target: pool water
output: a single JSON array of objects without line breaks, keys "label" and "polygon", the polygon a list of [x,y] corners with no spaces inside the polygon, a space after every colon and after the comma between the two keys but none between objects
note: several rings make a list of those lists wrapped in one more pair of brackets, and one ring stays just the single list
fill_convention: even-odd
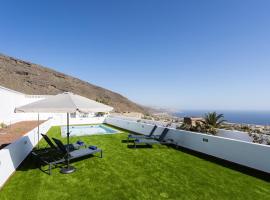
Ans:
[{"label": "pool water", "polygon": [[[75,136],[95,135],[98,134],[114,134],[118,132],[118,131],[114,129],[102,124],[103,125],[72,125],[69,127],[70,133],[70,137]],[[65,126],[61,126],[61,135],[62,137],[66,137],[67,135],[67,127]]]}]

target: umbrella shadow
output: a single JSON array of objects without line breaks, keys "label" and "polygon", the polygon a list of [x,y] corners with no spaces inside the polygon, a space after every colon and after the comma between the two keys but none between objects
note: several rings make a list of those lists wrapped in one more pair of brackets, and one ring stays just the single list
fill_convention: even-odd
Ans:
[{"label": "umbrella shadow", "polygon": [[134,140],[131,140],[125,139],[120,142],[124,143],[133,143]]},{"label": "umbrella shadow", "polygon": [[[22,163],[17,169],[17,171],[26,171],[38,169],[42,172],[47,174],[50,175],[49,170],[49,165],[48,165],[37,158],[31,155],[29,155]],[[95,157],[99,157],[99,155],[88,155],[83,157],[71,160],[70,163],[71,164],[82,161],[86,159],[92,158]],[[52,166],[52,170],[55,169],[60,169],[68,164],[66,163],[68,162],[62,162],[64,163],[59,163]],[[54,160],[58,157],[54,158],[53,156],[55,155],[48,153],[47,155],[43,155],[43,158],[47,157],[47,160],[51,160],[50,159]]]},{"label": "umbrella shadow", "polygon": [[133,144],[127,145],[128,148],[133,149],[138,149],[149,148],[153,148],[152,145],[146,144],[140,145],[136,145],[136,146]]}]

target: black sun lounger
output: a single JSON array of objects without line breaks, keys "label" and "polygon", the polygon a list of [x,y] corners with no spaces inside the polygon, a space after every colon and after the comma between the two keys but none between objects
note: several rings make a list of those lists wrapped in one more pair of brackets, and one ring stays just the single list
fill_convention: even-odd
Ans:
[{"label": "black sun lounger", "polygon": [[146,144],[150,145],[157,144],[171,144],[173,143],[173,139],[165,140],[165,138],[169,130],[168,128],[165,128],[159,137],[160,138],[154,139],[144,139],[146,138],[140,139],[135,139],[134,142],[134,146],[136,149],[137,145],[138,144]]},{"label": "black sun lounger", "polygon": [[157,125],[155,125],[151,131],[149,135],[141,135],[129,134],[128,137],[128,141],[130,141],[130,139],[145,139],[143,138],[148,139],[154,138],[154,135],[153,135],[157,127]]},{"label": "black sun lounger", "polygon": [[49,153],[46,155],[40,155],[34,152],[32,152],[32,155],[39,160],[40,163],[47,165],[49,165],[49,170],[48,168],[49,174],[51,174],[51,170],[53,166],[57,166],[57,164],[64,163],[66,163],[68,157],[70,161],[71,160],[87,156],[92,155],[96,153],[100,153],[100,158],[102,158],[102,150],[98,148],[94,149],[87,148],[76,150],[74,150],[68,153],[68,152],[65,146],[60,140],[53,138],[52,138],[56,144],[59,150],[59,151],[53,153]]},{"label": "black sun lounger", "polygon": [[[51,149],[56,150],[58,149],[58,147],[54,145],[54,144],[48,136],[44,134],[41,134],[44,139],[50,147]],[[81,148],[79,147],[83,147],[82,146],[76,143],[73,144],[65,145],[64,144],[65,148],[69,148],[69,151],[71,151]],[[84,147],[86,147],[85,144]]]}]

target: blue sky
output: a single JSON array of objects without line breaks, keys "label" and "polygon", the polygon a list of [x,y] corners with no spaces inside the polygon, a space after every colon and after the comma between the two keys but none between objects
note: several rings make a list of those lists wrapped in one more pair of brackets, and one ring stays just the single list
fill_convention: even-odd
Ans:
[{"label": "blue sky", "polygon": [[169,1],[149,0],[79,1],[19,1],[5,0],[1,2],[0,22],[1,26],[0,37],[0,52],[6,54],[46,66],[120,93],[132,100],[141,104],[181,109],[214,109],[229,110],[234,109],[245,110],[270,110],[270,6],[270,1],[265,0],[251,1],[232,0],[192,1],[171,0]]}]

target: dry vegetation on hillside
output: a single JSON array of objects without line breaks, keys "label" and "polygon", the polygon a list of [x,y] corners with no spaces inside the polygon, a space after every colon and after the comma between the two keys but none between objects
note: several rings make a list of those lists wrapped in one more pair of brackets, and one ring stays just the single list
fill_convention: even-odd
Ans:
[{"label": "dry vegetation on hillside", "polygon": [[106,89],[102,88],[81,80],[56,71],[42,66],[10,57],[2,55],[0,55],[0,85],[14,90],[28,94],[57,94],[66,91],[72,92],[89,98],[95,100],[108,104],[114,107],[115,111],[122,112],[134,111],[137,112],[145,112],[145,108],[131,101],[119,94]]}]

